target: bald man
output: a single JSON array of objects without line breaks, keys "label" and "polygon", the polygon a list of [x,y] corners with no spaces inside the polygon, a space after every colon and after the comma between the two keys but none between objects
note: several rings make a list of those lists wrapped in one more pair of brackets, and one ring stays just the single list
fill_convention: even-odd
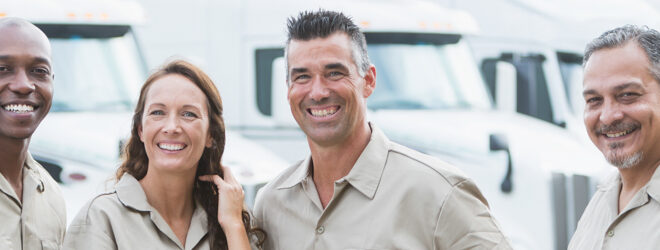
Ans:
[{"label": "bald man", "polygon": [[47,37],[40,29],[25,20],[13,18],[1,18],[0,23],[0,183],[0,249],[60,249],[65,232],[66,222],[65,204],[58,185],[43,167],[32,158],[28,151],[31,136],[50,109],[52,100],[54,75],[51,64],[51,48]]}]

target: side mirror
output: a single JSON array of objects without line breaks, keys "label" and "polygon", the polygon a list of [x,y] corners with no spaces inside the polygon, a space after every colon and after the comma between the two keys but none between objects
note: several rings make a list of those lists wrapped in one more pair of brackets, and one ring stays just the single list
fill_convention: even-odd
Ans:
[{"label": "side mirror", "polygon": [[495,94],[496,106],[498,110],[510,112],[516,112],[517,108],[517,74],[515,66],[508,62],[502,61],[498,61],[495,66],[496,71],[495,78]]},{"label": "side mirror", "polygon": [[502,192],[506,193],[510,193],[513,187],[512,178],[512,171],[513,173],[512,164],[512,160],[510,152],[509,147],[508,141],[505,135],[501,134],[490,134],[489,139],[490,151],[505,151],[507,155],[507,161],[508,161],[506,174],[501,184],[501,188]]},{"label": "side mirror", "polygon": [[296,127],[297,124],[291,113],[287,97],[288,91],[288,86],[286,80],[286,71],[284,57],[279,57],[273,61],[272,68],[272,90],[271,94],[272,106],[272,116],[277,126],[291,127],[292,126]]}]

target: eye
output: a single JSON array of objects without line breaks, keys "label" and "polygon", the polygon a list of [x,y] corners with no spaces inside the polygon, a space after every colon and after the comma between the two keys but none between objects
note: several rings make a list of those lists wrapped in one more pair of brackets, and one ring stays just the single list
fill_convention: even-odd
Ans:
[{"label": "eye", "polygon": [[294,76],[294,81],[297,82],[302,82],[311,78],[310,76],[305,74],[300,74],[302,75],[298,75]]},{"label": "eye", "polygon": [[641,96],[637,93],[633,92],[625,92],[621,94],[620,93],[620,97],[629,99],[632,98],[639,96]]},{"label": "eye", "polygon": [[333,71],[328,73],[327,77],[332,80],[338,80],[342,78],[345,74],[341,72],[337,71]]},{"label": "eye", "polygon": [[43,75],[50,75],[50,71],[47,68],[40,67],[32,69],[32,72],[35,73]]},{"label": "eye", "polygon": [[164,112],[161,110],[154,110],[150,112],[149,115],[158,115],[156,116],[160,115],[164,115]]},{"label": "eye", "polygon": [[8,72],[10,69],[8,66],[0,65],[0,72]]},{"label": "eye", "polygon": [[185,117],[194,118],[198,118],[198,115],[193,112],[188,111],[184,111],[182,115]]},{"label": "eye", "polygon": [[598,102],[603,99],[600,97],[588,97],[590,98],[585,98],[586,104],[594,104]]}]

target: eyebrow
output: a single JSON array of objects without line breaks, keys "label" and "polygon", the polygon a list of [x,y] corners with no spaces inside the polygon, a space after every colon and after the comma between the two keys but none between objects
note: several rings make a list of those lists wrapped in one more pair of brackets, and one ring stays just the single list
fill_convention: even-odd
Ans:
[{"label": "eyebrow", "polygon": [[[616,92],[622,91],[622,90],[630,88],[639,89],[643,89],[643,88],[639,83],[635,82],[630,82],[628,83],[622,84],[614,87],[613,90]],[[598,94],[597,91],[596,91],[592,89],[588,89],[588,90],[583,91],[583,96],[591,95],[595,95]]]},{"label": "eyebrow", "polygon": [[[33,61],[39,63],[44,63],[49,65],[50,67],[50,60],[44,57],[35,57],[34,56]],[[0,60],[12,60],[14,56],[4,55],[0,55]]]},{"label": "eyebrow", "polygon": [[634,82],[629,82],[631,83],[627,83],[620,85],[619,85],[615,87],[614,88],[615,91],[619,91],[630,88],[639,89],[643,89],[643,88],[640,83]]},{"label": "eyebrow", "polygon": [[[183,108],[193,108],[201,112],[201,108],[194,105],[189,104],[185,104],[184,106],[183,104]],[[148,108],[150,108],[154,106],[162,107],[166,107],[168,106],[162,103],[153,103],[149,105]]]},{"label": "eyebrow", "polygon": [[330,64],[325,65],[324,69],[334,69],[345,70],[345,71],[349,69],[344,65],[341,63],[332,63]]},{"label": "eyebrow", "polygon": [[291,74],[302,73],[308,72],[308,69],[306,68],[292,68],[291,70]]}]

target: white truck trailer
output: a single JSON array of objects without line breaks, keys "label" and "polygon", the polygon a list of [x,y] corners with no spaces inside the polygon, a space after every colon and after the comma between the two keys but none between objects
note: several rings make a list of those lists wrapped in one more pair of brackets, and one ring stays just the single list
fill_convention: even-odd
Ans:
[{"label": "white truck trailer", "polygon": [[303,10],[316,10],[320,8],[343,11],[354,18],[366,34],[370,58],[377,68],[377,87],[369,102],[369,118],[395,141],[453,163],[474,179],[490,203],[493,213],[517,249],[558,249],[566,245],[578,218],[591,195],[593,186],[606,168],[601,156],[589,150],[565,130],[530,117],[510,112],[500,112],[495,109],[472,55],[464,39],[464,35],[477,33],[476,21],[467,13],[444,8],[434,3],[417,1],[331,1],[193,0],[183,5],[175,1],[141,0],[148,8],[146,24],[138,30],[150,62],[156,63],[173,54],[179,54],[200,63],[214,78],[225,98],[227,123],[233,130],[265,145],[292,161],[306,155],[306,140],[291,117],[287,101],[283,53],[286,19]]}]

